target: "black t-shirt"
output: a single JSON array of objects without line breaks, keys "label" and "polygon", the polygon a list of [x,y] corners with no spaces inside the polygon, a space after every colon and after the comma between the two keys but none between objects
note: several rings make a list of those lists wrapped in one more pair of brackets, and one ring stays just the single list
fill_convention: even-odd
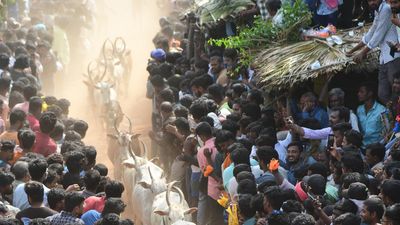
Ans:
[{"label": "black t-shirt", "polygon": [[44,218],[57,214],[57,212],[49,208],[45,207],[35,208],[30,207],[28,208],[23,210],[17,213],[16,218],[17,219],[21,221],[22,221],[21,218],[27,218],[31,219],[40,218]]}]

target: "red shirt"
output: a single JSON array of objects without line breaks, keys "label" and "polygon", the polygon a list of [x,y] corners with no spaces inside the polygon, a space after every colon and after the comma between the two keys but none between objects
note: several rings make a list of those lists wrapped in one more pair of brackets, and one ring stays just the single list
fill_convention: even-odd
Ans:
[{"label": "red shirt", "polygon": [[40,125],[39,121],[36,117],[31,114],[28,114],[26,118],[28,120],[30,128],[35,132],[39,132],[40,130]]},{"label": "red shirt", "polygon": [[91,196],[92,197],[88,197],[84,202],[84,212],[86,212],[90,210],[95,210],[99,212],[99,213],[103,213],[102,212],[104,208],[105,202],[105,196],[101,197]]},{"label": "red shirt", "polygon": [[36,132],[36,141],[33,150],[33,152],[40,154],[41,154],[46,157],[51,154],[55,153],[57,149],[57,146],[55,142],[50,137],[50,136],[41,132]]}]

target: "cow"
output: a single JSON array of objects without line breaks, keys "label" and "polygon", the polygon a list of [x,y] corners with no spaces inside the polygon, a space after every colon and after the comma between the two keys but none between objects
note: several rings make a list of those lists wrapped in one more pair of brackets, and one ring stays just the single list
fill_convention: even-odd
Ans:
[{"label": "cow", "polygon": [[[185,221],[192,222],[191,214],[197,211],[197,208],[190,208],[185,200],[184,194],[179,188],[174,186],[177,182],[177,180],[168,184],[167,191],[163,192],[159,194],[154,198],[153,205],[152,209],[154,214],[151,218],[151,225],[170,225],[178,221]],[[174,189],[174,192],[171,190]]]}]

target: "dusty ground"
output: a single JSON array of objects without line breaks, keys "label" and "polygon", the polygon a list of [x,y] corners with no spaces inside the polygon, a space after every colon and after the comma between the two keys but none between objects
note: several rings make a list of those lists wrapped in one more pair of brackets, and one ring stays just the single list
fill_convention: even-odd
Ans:
[{"label": "dusty ground", "polygon": [[[58,77],[59,84],[56,96],[59,98],[64,97],[70,100],[72,104],[70,111],[73,118],[81,118],[89,122],[89,127],[88,136],[83,140],[87,144],[95,146],[98,151],[98,161],[107,165],[110,169],[109,175],[113,174],[112,164],[108,159],[106,151],[106,134],[96,126],[94,119],[97,119],[96,115],[93,115],[87,105],[87,90],[82,81],[84,79],[82,75],[85,72],[88,61],[95,58],[98,54],[105,39],[108,38],[122,37],[126,40],[127,46],[133,52],[133,71],[131,77],[129,92],[129,96],[120,99],[123,110],[133,121],[135,132],[146,134],[151,125],[151,101],[145,98],[145,86],[147,78],[146,63],[153,46],[151,42],[153,37],[158,30],[158,19],[161,15],[153,0],[103,0],[107,9],[105,13],[98,15],[98,19],[99,23],[95,32],[91,33],[91,37],[92,47],[88,50],[87,55],[69,67],[68,77]],[[147,143],[149,142],[146,136],[142,137]]]}]

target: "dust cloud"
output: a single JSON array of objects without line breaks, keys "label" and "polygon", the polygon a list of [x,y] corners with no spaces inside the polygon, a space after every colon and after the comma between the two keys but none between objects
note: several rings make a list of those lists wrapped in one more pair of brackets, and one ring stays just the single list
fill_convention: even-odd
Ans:
[{"label": "dust cloud", "polygon": [[147,59],[153,47],[151,40],[159,29],[158,20],[162,14],[160,13],[155,0],[98,0],[96,4],[105,6],[97,13],[97,23],[95,31],[88,34],[91,43],[91,47],[82,59],[72,59],[75,63],[69,67],[67,77],[57,77],[56,97],[65,97],[71,101],[70,116],[74,118],[81,118],[89,123],[89,130],[85,139],[83,140],[86,144],[95,146],[98,152],[98,163],[103,163],[109,167],[109,175],[113,176],[113,170],[112,165],[107,156],[107,152],[106,133],[100,129],[96,122],[99,118],[98,114],[94,116],[88,104],[87,89],[83,82],[84,78],[82,74],[86,72],[86,68],[89,61],[94,59],[98,56],[105,38],[109,38],[113,40],[117,37],[121,37],[125,39],[128,49],[132,51],[133,65],[133,70],[131,76],[128,96],[119,99],[124,112],[133,122],[134,132],[143,134],[142,137],[148,143],[147,138],[143,137],[151,127],[151,101],[145,97],[147,74],[146,69]]}]

